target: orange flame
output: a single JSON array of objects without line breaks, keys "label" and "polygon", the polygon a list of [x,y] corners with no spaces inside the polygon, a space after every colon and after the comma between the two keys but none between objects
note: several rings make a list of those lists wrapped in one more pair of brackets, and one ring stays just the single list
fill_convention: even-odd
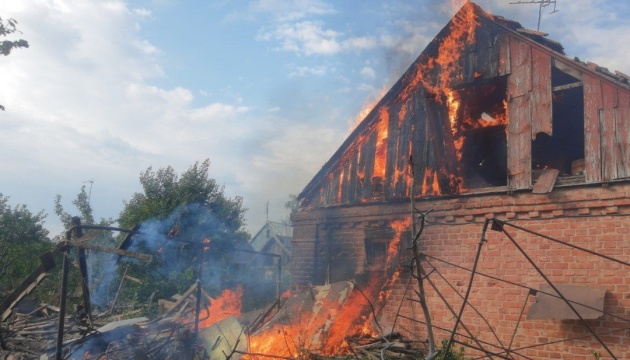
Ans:
[{"label": "orange flame", "polygon": [[241,310],[243,290],[242,286],[238,286],[235,290],[225,289],[220,296],[214,299],[210,299],[210,305],[205,310],[200,313],[200,317],[199,328],[205,328],[223,320],[229,316],[233,316],[237,317],[241,315]]},{"label": "orange flame", "polygon": [[379,121],[377,125],[377,138],[375,158],[374,169],[373,173],[375,177],[381,177],[381,179],[384,179],[386,171],[387,145],[388,132],[389,120],[389,109],[384,106],[379,109]]},{"label": "orange flame", "polygon": [[352,119],[348,120],[349,128],[348,126],[349,131],[348,134],[350,134],[370,113],[389,89],[385,86],[380,89],[378,93],[375,93],[369,96],[366,100],[358,114]]}]

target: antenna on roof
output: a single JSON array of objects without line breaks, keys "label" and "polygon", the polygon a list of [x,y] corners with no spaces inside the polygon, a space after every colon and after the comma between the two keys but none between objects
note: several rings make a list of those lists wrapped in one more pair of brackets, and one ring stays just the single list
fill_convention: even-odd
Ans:
[{"label": "antenna on roof", "polygon": [[540,31],[540,27],[543,9],[544,8],[553,5],[553,10],[549,13],[552,14],[558,12],[556,0],[520,0],[518,1],[509,3],[519,5],[524,4],[538,4],[539,6],[538,22],[537,31]]}]

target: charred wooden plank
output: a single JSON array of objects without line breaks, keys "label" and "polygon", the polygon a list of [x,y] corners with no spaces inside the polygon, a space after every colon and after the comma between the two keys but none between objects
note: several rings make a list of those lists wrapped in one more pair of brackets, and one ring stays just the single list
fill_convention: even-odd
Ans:
[{"label": "charred wooden plank", "polygon": [[630,177],[630,92],[623,91],[619,91],[618,107],[615,119],[615,153],[617,177],[620,178],[625,178]]},{"label": "charred wooden plank", "polygon": [[369,139],[364,148],[365,160],[365,177],[363,189],[363,199],[368,199],[372,198],[373,188],[372,182],[374,166],[374,159],[376,150],[376,146],[377,136],[376,132],[372,132],[369,136]]},{"label": "charred wooden plank", "polygon": [[[425,165],[423,156],[424,147],[426,143],[426,120],[427,116],[424,107],[421,106],[422,102],[422,98],[414,98],[411,102],[409,112],[413,114],[414,118],[411,125],[411,136],[410,153],[416,163],[417,171],[414,172],[415,184],[420,184],[422,170]],[[420,194],[418,190],[418,185],[408,191],[413,196],[417,196]]]},{"label": "charred wooden plank", "polygon": [[554,169],[545,169],[542,173],[538,178],[533,188],[532,193],[539,194],[543,194],[551,192],[554,186],[560,170]]},{"label": "charred wooden plank", "polygon": [[387,118],[389,119],[387,129],[387,143],[386,148],[387,148],[385,169],[385,175],[383,180],[384,190],[384,198],[389,199],[395,196],[395,188],[396,160],[398,156],[398,144],[400,137],[400,133],[399,122],[400,112],[398,111],[400,104],[397,106],[386,108],[387,112]]},{"label": "charred wooden plank", "polygon": [[508,102],[508,112],[510,116],[508,124],[508,132],[507,136],[508,146],[508,176],[510,189],[525,189],[531,187],[531,141],[530,108],[529,95],[513,98]]},{"label": "charred wooden plank", "polygon": [[512,71],[510,76],[508,78],[508,97],[513,98],[525,95],[532,90],[532,80],[531,71],[532,67],[531,54],[531,47],[526,43],[522,42],[512,36],[510,39],[510,66]]},{"label": "charred wooden plank", "polygon": [[559,60],[554,58],[552,61],[552,66],[565,73],[579,80],[583,80],[583,72]]},{"label": "charred wooden plank", "polygon": [[153,259],[152,255],[145,254],[114,248],[110,248],[98,245],[86,243],[79,243],[75,241],[64,241],[59,244],[66,246],[72,246],[76,247],[80,249],[85,249],[98,251],[107,253],[136,258],[141,260],[150,261]]},{"label": "charred wooden plank", "polygon": [[510,41],[510,37],[504,33],[500,33],[496,38],[496,42],[499,49],[498,75],[507,75],[511,73],[511,66]]},{"label": "charred wooden plank", "polygon": [[584,115],[585,137],[585,181],[588,183],[601,181],[602,177],[601,158],[600,117],[600,112],[603,108],[602,92],[601,87],[601,83],[599,79],[589,74],[584,74]]},{"label": "charred wooden plank", "polygon": [[581,81],[577,82],[564,85],[558,86],[553,87],[552,90],[553,92],[557,92],[583,86],[583,82]]},{"label": "charred wooden plank", "polygon": [[352,156],[350,160],[350,169],[347,190],[346,201],[350,203],[355,203],[359,200],[357,199],[358,177],[358,165],[360,153],[358,144],[354,147]]},{"label": "charred wooden plank", "polygon": [[552,101],[551,78],[551,57],[545,53],[533,47],[532,52],[532,95],[531,99],[532,119],[532,139],[535,139],[537,134],[541,132],[552,135]]},{"label": "charred wooden plank", "polygon": [[410,182],[409,179],[408,162],[411,149],[412,135],[412,123],[414,120],[414,112],[407,112],[407,115],[402,119],[400,127],[401,131],[400,140],[398,146],[398,154],[396,164],[396,171],[397,175],[396,184],[396,196],[401,198],[409,196],[408,187]]},{"label": "charred wooden plank", "polygon": [[[18,302],[33,291],[46,276],[48,270],[50,270],[49,266],[42,264],[35,269],[19,286],[0,303],[0,311],[1,321],[5,321],[10,315],[12,310]],[[52,255],[56,255],[59,253],[59,249],[55,249],[52,253]]]},{"label": "charred wooden plank", "polygon": [[618,94],[617,89],[607,83],[603,83],[602,86],[603,110],[603,115],[600,119],[601,139],[601,148],[602,154],[601,158],[602,164],[602,179],[605,180],[617,179],[617,170],[614,146],[615,148],[615,113],[617,112],[618,102]]}]

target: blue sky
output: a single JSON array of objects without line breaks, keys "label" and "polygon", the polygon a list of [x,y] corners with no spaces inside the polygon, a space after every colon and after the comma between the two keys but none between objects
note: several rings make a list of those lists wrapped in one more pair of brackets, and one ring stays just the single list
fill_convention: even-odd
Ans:
[{"label": "blue sky", "polygon": [[[248,231],[253,233],[264,223],[266,201],[272,221],[288,216],[283,206],[290,193],[298,194],[349,134],[360,111],[390,87],[457,10],[459,0],[380,1],[268,0],[244,1],[140,0],[136,1],[32,0],[7,0],[0,2],[0,17],[18,19],[21,36],[32,45],[0,59],[0,102],[7,110],[0,113],[0,192],[11,197],[11,204],[26,204],[31,211],[45,210],[49,215],[45,223],[54,236],[62,230],[53,210],[54,195],[61,194],[65,208],[74,211],[71,202],[85,181],[93,181],[91,203],[97,217],[116,218],[131,195],[140,189],[139,174],[151,165],[155,169],[170,165],[181,173],[196,161],[211,160],[211,174],[230,196],[244,196]],[[630,1],[557,0],[558,13],[543,16],[541,30],[565,46],[567,54],[628,74],[630,70]],[[475,2],[490,12],[520,21],[524,26],[536,29],[537,5],[510,5],[511,0],[479,0]]]}]

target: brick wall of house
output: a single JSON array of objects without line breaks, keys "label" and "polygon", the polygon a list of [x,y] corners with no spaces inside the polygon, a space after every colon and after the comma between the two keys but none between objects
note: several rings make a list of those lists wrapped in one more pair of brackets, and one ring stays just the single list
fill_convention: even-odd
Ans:
[{"label": "brick wall of house", "polygon": [[[438,341],[447,338],[456,318],[449,306],[458,313],[468,284],[475,256],[486,219],[497,218],[525,228],[626,262],[630,262],[630,182],[605,185],[556,188],[550,194],[538,195],[529,192],[467,195],[446,199],[437,198],[418,201],[417,208],[422,211],[433,209],[422,237],[422,251],[429,256],[423,264],[425,270],[431,273],[425,285]],[[547,284],[504,233],[487,230],[469,300],[462,322],[472,335],[468,342],[496,353],[503,351],[498,346],[515,349],[531,346],[516,353],[532,358],[593,359],[596,353],[608,358],[608,351],[594,339],[579,320],[525,320],[527,312],[534,300],[527,287],[538,289]],[[301,211],[293,216],[294,234],[292,271],[292,284],[295,289],[306,285],[357,277],[365,274],[365,235],[378,228],[389,228],[390,221],[408,218],[410,206],[406,201],[393,204],[367,204],[360,206],[317,208]],[[553,242],[506,225],[506,230],[554,284],[569,284],[607,290],[604,311],[611,314],[597,320],[588,320],[589,325],[600,337],[617,358],[624,358],[630,351],[630,323],[614,316],[630,319],[630,267]],[[415,282],[406,290],[409,277],[404,270],[392,289],[380,321],[386,328],[391,326],[402,302],[402,307],[396,321],[396,330],[420,338],[426,337],[422,312],[413,292]],[[535,345],[577,337],[586,337],[542,346]],[[400,265],[408,264],[408,253],[400,257]],[[458,332],[467,336],[467,331],[460,325]],[[467,349],[465,353],[473,355],[475,350]]]}]

